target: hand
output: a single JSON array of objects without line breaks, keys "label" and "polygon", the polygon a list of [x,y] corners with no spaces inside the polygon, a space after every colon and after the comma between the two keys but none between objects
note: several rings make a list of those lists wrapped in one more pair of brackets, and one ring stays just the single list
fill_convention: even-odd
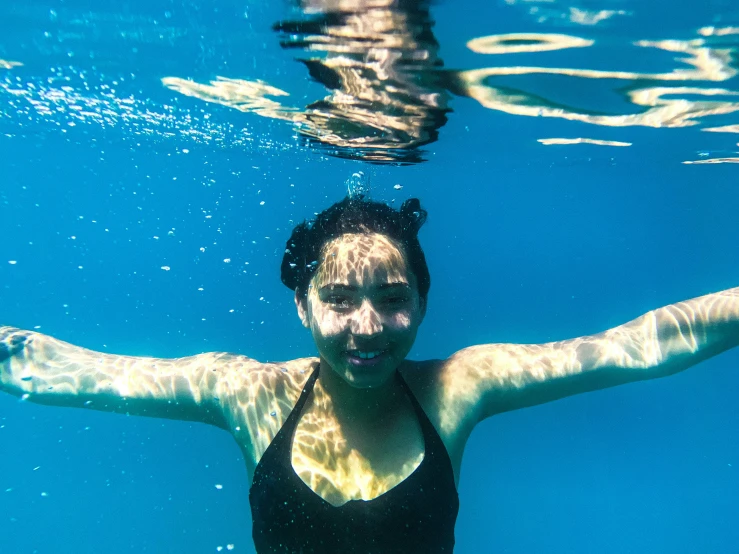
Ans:
[{"label": "hand", "polygon": [[13,327],[6,326],[4,327],[0,327],[0,364],[4,363],[19,352],[24,349],[30,338],[30,333]]}]

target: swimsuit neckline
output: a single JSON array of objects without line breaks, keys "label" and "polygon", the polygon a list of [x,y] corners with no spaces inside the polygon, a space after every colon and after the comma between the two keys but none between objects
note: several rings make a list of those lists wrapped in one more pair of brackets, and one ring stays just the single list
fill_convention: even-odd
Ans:
[{"label": "swimsuit neckline", "polygon": [[[404,485],[420,472],[427,460],[427,449],[426,430],[418,412],[421,409],[398,370],[395,373],[395,378],[400,381],[406,395],[410,401],[420,429],[424,447],[422,460],[414,470],[401,481],[381,494],[369,500],[361,499],[351,499],[339,505],[332,504],[315,491],[299,477],[292,463],[292,452],[295,436],[295,432],[300,421],[303,407],[317,380],[320,367],[319,363],[304,388],[300,398],[294,407],[293,412],[297,411],[295,424],[289,437],[288,462],[291,473],[310,494],[318,499],[320,503],[330,508],[339,510],[348,506],[367,504],[384,498]],[[292,412],[289,417],[293,416]]]}]

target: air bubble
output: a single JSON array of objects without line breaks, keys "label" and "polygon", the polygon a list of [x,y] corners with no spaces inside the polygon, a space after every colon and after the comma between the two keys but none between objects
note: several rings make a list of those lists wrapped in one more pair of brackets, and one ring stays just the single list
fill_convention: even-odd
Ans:
[{"label": "air bubble", "polygon": [[346,182],[348,195],[350,199],[360,200],[370,195],[370,176],[361,171],[353,173]]}]

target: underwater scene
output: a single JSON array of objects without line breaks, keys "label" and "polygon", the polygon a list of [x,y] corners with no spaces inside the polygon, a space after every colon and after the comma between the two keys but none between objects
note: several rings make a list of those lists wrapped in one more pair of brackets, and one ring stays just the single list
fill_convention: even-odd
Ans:
[{"label": "underwater scene", "polygon": [[[0,2],[0,554],[190,554],[208,552],[451,552],[451,547],[392,546],[395,519],[344,525],[343,502],[369,512],[407,479],[454,480],[459,501],[457,520],[445,511],[454,553],[734,553],[739,551],[739,3],[732,0],[3,0]],[[305,547],[258,546],[253,477],[288,420],[298,427],[285,467],[333,523],[305,526]],[[372,368],[414,367],[438,375],[438,392],[409,369],[398,417],[342,428],[339,393],[332,396],[328,375],[339,387],[368,374],[368,390],[391,381],[372,381]],[[329,243],[301,255],[294,228],[317,241],[323,211],[346,198],[346,203],[383,202],[400,216],[402,239]],[[442,510],[435,497],[415,496],[419,509],[409,516],[427,538],[438,525],[430,515]],[[345,320],[344,381],[327,367],[332,340]],[[293,411],[312,371],[322,368],[302,423]],[[431,287],[424,289],[410,246],[417,232]],[[404,289],[376,310],[364,287]],[[321,420],[320,398],[336,399],[335,415]],[[343,528],[351,546],[320,546]],[[345,296],[324,298],[320,282]],[[345,459],[329,453],[346,438]]]}]

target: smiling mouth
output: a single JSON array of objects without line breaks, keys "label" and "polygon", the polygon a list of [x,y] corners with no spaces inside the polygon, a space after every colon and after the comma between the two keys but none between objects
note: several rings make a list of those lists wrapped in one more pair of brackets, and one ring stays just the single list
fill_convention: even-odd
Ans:
[{"label": "smiling mouth", "polygon": [[385,353],[385,350],[364,351],[358,350],[351,350],[346,352],[349,354],[347,355],[364,360],[370,360],[375,358]]}]

